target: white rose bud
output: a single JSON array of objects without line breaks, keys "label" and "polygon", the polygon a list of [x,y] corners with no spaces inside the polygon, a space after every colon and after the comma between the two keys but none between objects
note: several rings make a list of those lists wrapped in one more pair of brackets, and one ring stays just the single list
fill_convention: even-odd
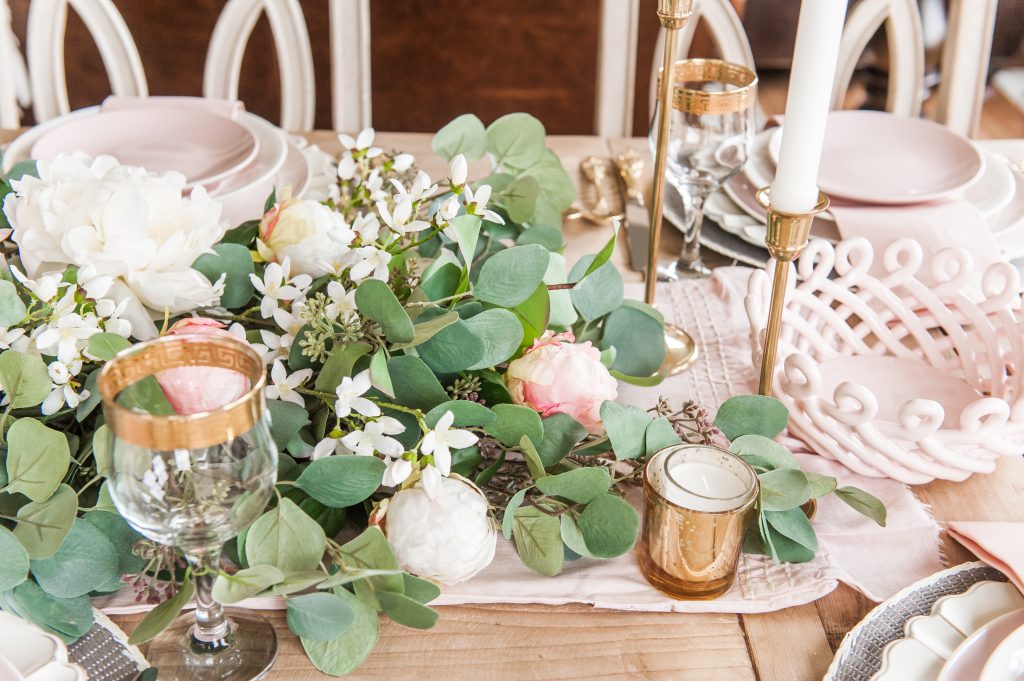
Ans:
[{"label": "white rose bud", "polygon": [[464,581],[474,576],[493,561],[496,548],[497,530],[488,515],[488,504],[479,487],[459,476],[441,478],[432,500],[418,483],[415,487],[399,491],[389,502],[385,518],[386,535],[399,564],[412,574],[450,585]]}]

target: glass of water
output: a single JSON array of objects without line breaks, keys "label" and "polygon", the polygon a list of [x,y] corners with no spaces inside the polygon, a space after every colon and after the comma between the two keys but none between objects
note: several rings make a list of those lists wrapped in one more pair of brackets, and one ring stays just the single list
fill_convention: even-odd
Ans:
[{"label": "glass of water", "polygon": [[106,364],[99,380],[106,421],[114,436],[113,470],[109,480],[110,494],[119,512],[136,529],[150,540],[180,549],[187,558],[189,581],[195,590],[196,613],[181,616],[150,643],[148,657],[163,679],[256,679],[266,674],[277,655],[276,635],[269,622],[245,610],[224,607],[211,596],[223,544],[249,526],[263,512],[275,485],[278,454],[270,433],[263,393],[266,369],[259,355],[247,344],[223,335],[173,335],[131,347]]},{"label": "glass of water", "polygon": [[[702,277],[711,274],[700,258],[699,240],[704,200],[742,169],[747,159],[754,134],[757,78],[753,71],[743,66],[716,59],[689,59],[675,62],[666,169],[666,180],[677,191],[682,203],[681,214],[675,220],[684,237],[684,244],[679,258],[658,268],[659,281],[673,281],[683,278]],[[652,150],[656,152],[658,108],[656,103],[649,138]]]}]

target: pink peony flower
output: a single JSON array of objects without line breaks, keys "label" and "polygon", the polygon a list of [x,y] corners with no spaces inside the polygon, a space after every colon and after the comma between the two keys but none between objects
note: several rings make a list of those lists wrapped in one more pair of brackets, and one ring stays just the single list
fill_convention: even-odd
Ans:
[{"label": "pink peony flower", "polygon": [[522,356],[509,364],[505,379],[514,402],[532,408],[544,416],[561,413],[571,416],[593,433],[603,432],[599,411],[603,402],[617,398],[617,383],[600,360],[600,351],[589,342],[577,344],[571,331],[557,335],[547,330]]},{"label": "pink peony flower", "polygon": [[[182,415],[218,409],[244,395],[250,388],[250,381],[243,374],[227,369],[204,367],[182,367],[162,371],[156,374],[156,378],[171,405],[177,413]],[[209,334],[233,337],[221,322],[209,318],[196,317],[179,320],[167,331],[168,335],[205,335]]]}]

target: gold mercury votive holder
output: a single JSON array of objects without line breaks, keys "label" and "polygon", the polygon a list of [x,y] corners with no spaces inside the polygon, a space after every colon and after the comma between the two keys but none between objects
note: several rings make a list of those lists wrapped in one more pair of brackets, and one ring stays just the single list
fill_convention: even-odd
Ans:
[{"label": "gold mercury votive holder", "polygon": [[677,599],[700,600],[714,599],[728,591],[734,580],[747,526],[752,517],[759,491],[759,482],[755,470],[738,456],[720,447],[695,444],[672,446],[656,453],[646,465],[643,476],[644,490],[644,515],[639,554],[640,568],[647,580],[659,590]]}]

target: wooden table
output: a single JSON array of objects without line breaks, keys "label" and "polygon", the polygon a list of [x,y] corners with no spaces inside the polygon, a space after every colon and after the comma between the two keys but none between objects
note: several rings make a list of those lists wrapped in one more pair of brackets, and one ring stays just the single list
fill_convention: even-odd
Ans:
[{"label": "wooden table", "polygon": [[[348,679],[477,681],[486,680],[646,679],[672,681],[810,681],[822,678],[843,635],[875,605],[844,584],[832,593],[814,603],[766,614],[741,615],[617,612],[582,606],[539,606],[505,605],[440,607],[440,622],[430,631],[409,630],[383,618],[379,645],[363,666]],[[930,506],[937,520],[1024,520],[1024,459],[1003,459],[994,474],[974,476],[964,483],[936,482],[915,488],[917,497]],[[587,156],[607,157],[628,148],[647,150],[645,139],[610,140],[581,136],[550,138],[550,143],[572,176],[579,180],[578,163]],[[287,629],[283,612],[268,613],[278,629],[281,653],[269,679],[284,681],[329,678],[313,669],[296,638]],[[376,143],[414,153],[421,166],[434,178],[445,176],[445,166],[430,150],[430,135],[379,133]],[[608,229],[575,220],[565,224],[568,260],[597,251],[608,237]],[[1024,117],[1004,100],[995,108],[996,117],[983,117],[982,129],[985,136],[1024,136]],[[952,565],[972,558],[959,545],[943,537],[945,562]],[[624,240],[614,258],[628,281],[640,281],[639,273],[628,271]],[[667,255],[677,251],[682,241],[674,230],[667,228],[662,241]],[[333,134],[316,132],[309,138],[331,152],[338,146]],[[114,618],[129,631],[142,616]],[[470,170],[470,177],[482,177],[484,164]]]}]

